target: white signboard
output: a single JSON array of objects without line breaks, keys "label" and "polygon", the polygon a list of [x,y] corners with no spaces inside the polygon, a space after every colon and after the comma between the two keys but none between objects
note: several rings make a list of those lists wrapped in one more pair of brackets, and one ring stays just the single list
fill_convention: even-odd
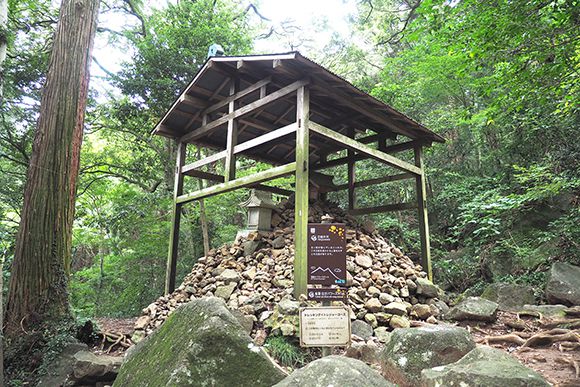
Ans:
[{"label": "white signboard", "polygon": [[309,307],[300,309],[300,343],[302,347],[348,346],[350,342],[351,332],[349,313],[347,307]]}]

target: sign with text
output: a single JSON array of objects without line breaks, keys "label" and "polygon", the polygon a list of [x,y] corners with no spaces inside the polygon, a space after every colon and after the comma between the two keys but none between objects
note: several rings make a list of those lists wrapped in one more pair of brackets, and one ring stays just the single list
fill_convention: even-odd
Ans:
[{"label": "sign with text", "polygon": [[345,307],[308,307],[300,309],[300,346],[307,347],[346,346],[350,344],[351,330],[349,314],[349,310]]},{"label": "sign with text", "polygon": [[308,284],[330,285],[346,285],[346,230],[344,224],[331,224],[309,223],[308,228]]},{"label": "sign with text", "polygon": [[336,287],[337,288],[323,287],[318,288],[309,288],[307,294],[308,300],[321,301],[342,301],[346,302],[347,298],[347,292],[346,288],[342,288]]}]

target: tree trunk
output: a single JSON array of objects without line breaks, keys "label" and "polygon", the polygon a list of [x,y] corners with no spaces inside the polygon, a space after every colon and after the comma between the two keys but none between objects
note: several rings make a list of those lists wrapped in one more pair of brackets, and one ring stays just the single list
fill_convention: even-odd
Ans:
[{"label": "tree trunk", "polygon": [[29,166],[22,210],[10,280],[6,319],[7,337],[17,334],[20,329],[38,323],[50,322],[70,315],[67,289],[71,255],[72,231],[75,197],[84,119],[89,80],[89,68],[98,12],[99,0],[63,0],[41,101],[41,107]]},{"label": "tree trunk", "polygon": [[4,72],[3,64],[6,58],[7,50],[7,42],[8,44],[7,35],[8,27],[7,23],[8,7],[8,0],[0,0],[0,104],[3,100]]}]

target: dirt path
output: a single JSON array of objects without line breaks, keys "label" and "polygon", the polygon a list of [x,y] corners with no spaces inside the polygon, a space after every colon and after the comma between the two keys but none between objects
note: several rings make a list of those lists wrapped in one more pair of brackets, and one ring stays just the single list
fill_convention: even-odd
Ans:
[{"label": "dirt path", "polygon": [[[494,347],[503,350],[519,359],[523,364],[542,374],[547,381],[555,386],[563,387],[580,386],[580,332],[577,318],[568,318],[564,320],[560,318],[549,318],[542,316],[527,316],[506,312],[499,312],[497,321],[493,323],[477,323],[471,322],[459,324],[470,330],[476,342]],[[531,337],[536,337],[534,341],[527,341]]]}]

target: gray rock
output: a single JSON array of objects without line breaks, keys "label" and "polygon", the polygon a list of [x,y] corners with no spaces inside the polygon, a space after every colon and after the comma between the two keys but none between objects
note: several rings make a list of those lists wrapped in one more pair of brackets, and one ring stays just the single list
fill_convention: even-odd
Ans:
[{"label": "gray rock", "polygon": [[394,301],[395,299],[395,297],[389,294],[385,293],[380,293],[378,299],[379,297],[379,301],[383,304],[388,304]]},{"label": "gray rock", "polygon": [[374,331],[375,335],[380,342],[385,344],[389,342],[391,338],[391,333],[389,332],[387,327],[378,327],[374,329]]},{"label": "gray rock", "polygon": [[410,322],[405,316],[393,315],[389,321],[389,326],[394,329],[401,328],[410,328]]},{"label": "gray rock", "polygon": [[533,287],[527,285],[503,283],[493,283],[486,287],[481,296],[483,298],[498,303],[500,310],[513,311],[518,310],[526,304],[535,304],[535,299]]},{"label": "gray rock", "polygon": [[231,269],[225,269],[219,276],[219,278],[228,284],[232,282],[236,282],[236,283],[240,281],[240,277],[239,273],[235,270]]},{"label": "gray rock", "polygon": [[372,265],[372,260],[369,256],[363,255],[357,255],[355,258],[355,263],[360,266],[364,268],[370,268]]},{"label": "gray rock", "polygon": [[278,305],[278,309],[281,314],[288,315],[297,315],[299,310],[300,305],[298,301],[294,301],[290,299],[286,298],[280,301]]},{"label": "gray rock", "polygon": [[406,315],[407,313],[407,307],[404,303],[398,302],[392,302],[384,306],[383,310],[387,313],[394,314],[401,316]]},{"label": "gray rock", "polygon": [[382,310],[382,305],[378,299],[376,298],[370,298],[370,299],[366,301],[365,306],[366,309],[371,312],[378,312]]},{"label": "gray rock", "polygon": [[409,386],[414,386],[419,384],[422,370],[455,362],[476,347],[468,331],[462,328],[443,325],[435,325],[426,327],[403,329],[397,329],[392,332],[390,341],[386,344],[381,356],[381,369],[387,379],[398,385]]},{"label": "gray rock", "polygon": [[63,385],[66,381],[71,379],[73,372],[73,366],[76,361],[74,355],[80,351],[84,351],[88,350],[87,345],[74,340],[71,336],[71,341],[65,344],[61,351],[48,366],[50,372],[40,377],[37,386],[45,386],[50,387]]},{"label": "gray rock", "polygon": [[301,387],[305,386],[312,387],[347,386],[393,386],[374,370],[363,362],[358,360],[341,356],[328,356],[312,362],[303,368],[294,371],[282,381],[274,386],[277,387]]},{"label": "gray rock", "polygon": [[469,297],[458,304],[449,311],[444,317],[458,321],[468,320],[485,321],[495,321],[497,317],[498,304],[494,302],[477,297]]},{"label": "gray rock", "polygon": [[425,278],[417,278],[416,283],[417,287],[416,292],[418,295],[422,295],[428,298],[433,298],[438,297],[440,291],[439,287],[435,285],[429,280]]},{"label": "gray rock", "polygon": [[118,357],[102,355],[98,356],[89,351],[79,351],[74,356],[75,361],[73,365],[73,374],[74,378],[78,384],[86,384],[100,382],[112,382],[116,377],[119,369],[123,361],[123,357]]},{"label": "gray rock", "polygon": [[564,305],[525,305],[519,310],[525,312],[535,312],[540,313],[545,316],[554,317],[563,317],[566,315],[565,311],[569,308]]},{"label": "gray rock", "polygon": [[578,305],[580,305],[580,267],[561,262],[556,262],[551,267],[545,293],[548,301],[553,304]]},{"label": "gray rock", "polygon": [[284,247],[285,247],[286,243],[284,236],[281,235],[279,236],[273,240],[271,244],[274,249],[280,249]]},{"label": "gray rock", "polygon": [[360,337],[366,341],[367,340],[371,337],[373,336],[373,328],[367,323],[361,320],[354,320],[351,324],[351,330],[352,334],[353,334]]},{"label": "gray rock", "polygon": [[519,363],[516,359],[500,350],[484,346],[480,346],[470,352],[458,361],[454,363],[423,370],[421,376],[422,386],[428,387],[449,386],[459,386],[470,387],[482,386],[501,387],[505,386],[524,387],[543,387],[549,385],[539,374]]},{"label": "gray rock", "polygon": [[230,297],[237,285],[237,283],[233,282],[227,285],[218,286],[213,294],[217,297],[224,299],[225,301],[229,300]]},{"label": "gray rock", "polygon": [[168,318],[163,325],[135,347],[124,362],[114,383],[114,387],[125,386],[155,387],[168,386],[187,386],[191,385],[202,386],[270,386],[285,378],[284,374],[263,352],[260,347],[256,347],[221,299],[214,297],[208,297],[192,301],[176,309]]},{"label": "gray rock", "polygon": [[240,310],[236,309],[231,309],[230,311],[244,329],[244,330],[248,335],[252,333],[251,332],[253,328],[254,321],[252,318],[252,316],[244,315]]},{"label": "gray rock", "polygon": [[244,256],[248,256],[253,254],[260,247],[261,243],[261,241],[257,241],[247,240],[248,241],[244,242],[242,246],[244,250]]}]

